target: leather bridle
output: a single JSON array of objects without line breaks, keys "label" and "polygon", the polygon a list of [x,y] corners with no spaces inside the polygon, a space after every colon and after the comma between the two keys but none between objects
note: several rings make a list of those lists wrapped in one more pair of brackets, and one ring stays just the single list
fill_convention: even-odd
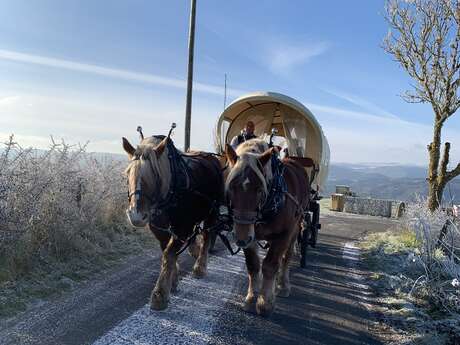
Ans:
[{"label": "leather bridle", "polygon": [[[141,198],[146,198],[150,203],[153,209],[156,204],[160,203],[160,200],[156,200],[153,196],[148,195],[147,193],[143,193],[141,186],[141,178],[139,175],[136,184],[136,189],[130,193],[129,188],[129,181],[127,181],[128,187],[128,202],[132,202],[131,201],[132,196],[136,197],[136,206],[137,210],[140,210],[141,204]],[[150,158],[146,157],[143,159],[149,161],[152,172],[155,177],[156,185],[156,190],[159,190],[160,185],[160,181],[159,177],[157,173],[153,167]],[[130,160],[135,161],[140,160],[140,155],[137,155]]]},{"label": "leather bridle", "polygon": [[[263,193],[263,195],[257,206],[256,210],[254,211],[238,210],[233,208],[230,199],[228,202],[230,213],[233,218],[235,224],[247,225],[254,224],[258,223],[261,219],[261,211],[263,207],[266,202],[268,197],[267,193]],[[265,184],[268,185],[266,178],[265,170],[263,166],[259,160],[257,160],[258,169],[261,171],[262,175],[265,180]]]}]

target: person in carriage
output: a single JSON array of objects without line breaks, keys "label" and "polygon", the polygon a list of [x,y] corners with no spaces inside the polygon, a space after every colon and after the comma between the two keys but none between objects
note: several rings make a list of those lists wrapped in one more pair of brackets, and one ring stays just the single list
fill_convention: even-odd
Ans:
[{"label": "person in carriage", "polygon": [[241,132],[240,134],[232,138],[230,145],[231,145],[233,149],[235,149],[242,143],[251,139],[257,138],[257,137],[254,133],[255,127],[254,123],[252,121],[248,121],[245,126],[245,127]]}]

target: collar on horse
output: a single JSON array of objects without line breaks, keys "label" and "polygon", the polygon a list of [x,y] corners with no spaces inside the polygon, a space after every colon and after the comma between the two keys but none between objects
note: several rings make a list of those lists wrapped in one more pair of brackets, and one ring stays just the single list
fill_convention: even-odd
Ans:
[{"label": "collar on horse", "polygon": [[[211,213],[217,205],[211,198],[195,189],[196,185],[194,181],[190,166],[188,164],[185,158],[186,156],[175,147],[173,142],[168,136],[167,140],[168,158],[170,167],[171,179],[168,192],[165,198],[159,201],[152,210],[152,215],[151,224],[155,226],[159,230],[167,232],[179,238],[182,242],[187,243],[178,253],[181,253],[190,243],[198,233],[206,229],[202,228],[199,224],[195,225],[194,233],[188,239],[181,239],[175,234],[172,225],[166,228],[155,225],[155,219],[164,213],[170,219],[174,218],[174,213],[177,209],[181,200],[185,194],[192,194],[208,201],[211,207],[210,212]],[[192,159],[194,156],[190,156]]]},{"label": "collar on horse", "polygon": [[269,221],[275,217],[280,211],[284,207],[286,198],[287,189],[287,185],[284,176],[284,165],[280,159],[276,155],[272,155],[271,160],[271,165],[273,177],[268,187],[268,194],[264,202],[260,208],[257,223],[265,223]]},{"label": "collar on horse", "polygon": [[168,161],[169,159],[171,177],[170,186],[166,197],[159,202],[154,209],[154,213],[169,211],[177,206],[181,196],[185,193],[191,190],[191,178],[190,169],[182,154],[174,145],[173,141],[168,136],[167,141]]}]

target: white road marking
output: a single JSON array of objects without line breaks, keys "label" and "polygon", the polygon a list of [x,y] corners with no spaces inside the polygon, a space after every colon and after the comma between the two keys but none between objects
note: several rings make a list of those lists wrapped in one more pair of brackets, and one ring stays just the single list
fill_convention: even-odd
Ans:
[{"label": "white road marking", "polygon": [[202,279],[197,279],[189,275],[181,279],[179,283],[179,292],[171,297],[168,309],[164,311],[150,311],[149,305],[144,306],[93,343],[93,345],[137,345],[170,344],[206,344],[211,342],[213,331],[227,301],[241,299],[234,287],[245,275],[245,263],[243,254],[232,256],[228,254],[222,257],[211,256],[208,268],[208,276]]}]

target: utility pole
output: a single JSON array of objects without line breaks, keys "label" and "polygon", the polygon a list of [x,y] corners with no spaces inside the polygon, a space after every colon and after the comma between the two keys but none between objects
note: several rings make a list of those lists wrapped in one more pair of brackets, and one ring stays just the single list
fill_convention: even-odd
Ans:
[{"label": "utility pole", "polygon": [[227,95],[227,75],[225,72],[224,79],[224,111],[226,107]]},{"label": "utility pole", "polygon": [[196,0],[191,0],[190,21],[189,28],[188,57],[188,66],[187,89],[186,103],[185,122],[185,133],[184,148],[184,152],[188,151],[190,147],[191,118],[192,98],[193,74],[194,49],[195,27],[196,4]]}]

